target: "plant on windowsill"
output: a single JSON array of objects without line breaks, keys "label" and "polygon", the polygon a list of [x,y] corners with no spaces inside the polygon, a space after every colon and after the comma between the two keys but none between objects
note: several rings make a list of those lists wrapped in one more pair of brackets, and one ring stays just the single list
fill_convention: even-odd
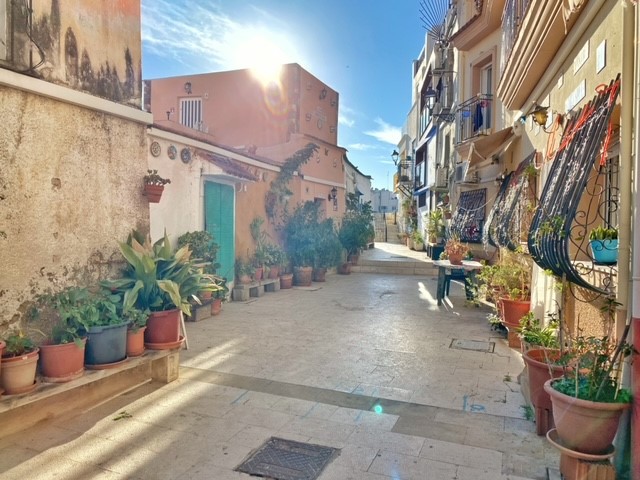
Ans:
[{"label": "plant on windowsill", "polygon": [[164,189],[164,185],[172,183],[170,179],[166,179],[160,176],[157,170],[147,170],[147,175],[143,176],[144,186],[144,190],[143,194],[147,197],[150,203],[159,203]]}]

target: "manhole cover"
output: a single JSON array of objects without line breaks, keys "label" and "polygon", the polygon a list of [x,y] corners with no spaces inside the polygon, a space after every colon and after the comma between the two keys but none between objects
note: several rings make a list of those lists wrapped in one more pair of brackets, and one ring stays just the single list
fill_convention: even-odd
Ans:
[{"label": "manhole cover", "polygon": [[453,339],[451,343],[450,348],[469,350],[484,352],[493,353],[494,351],[495,343],[486,341],[467,340],[459,339]]},{"label": "manhole cover", "polygon": [[313,480],[317,478],[323,469],[336,454],[339,450],[334,448],[297,442],[278,438],[272,437],[235,470],[252,475],[270,478],[276,480]]}]

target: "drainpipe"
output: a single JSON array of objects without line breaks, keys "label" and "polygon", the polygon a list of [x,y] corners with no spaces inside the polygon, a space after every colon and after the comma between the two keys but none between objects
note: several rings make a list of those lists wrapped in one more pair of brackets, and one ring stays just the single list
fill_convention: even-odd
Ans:
[{"label": "drainpipe", "polygon": [[[628,197],[621,196],[622,199],[628,198],[630,202],[624,202],[633,206],[632,216],[633,235],[631,242],[633,256],[631,260],[631,291],[630,295],[632,336],[631,341],[636,348],[640,347],[640,208],[637,204],[640,187],[640,162],[638,152],[640,152],[640,139],[638,135],[640,131],[640,70],[640,49],[636,46],[640,36],[640,10],[636,6],[634,12],[631,0],[623,4],[624,11],[623,36],[623,67],[627,66],[627,56],[631,56],[630,61],[634,61],[633,53],[627,54],[626,50],[632,50],[624,45],[635,45],[635,68],[633,82],[629,81],[627,85],[634,84],[636,94],[630,93],[632,99],[626,104],[627,96],[622,98],[623,105],[633,105],[633,111],[629,114],[635,114],[635,124],[628,123],[628,127],[634,127],[629,131],[636,133],[633,142],[633,152],[625,151],[628,155],[628,161],[633,167],[633,189]],[[633,403],[631,413],[631,479],[640,479],[640,362],[637,357],[631,366],[632,376],[631,382],[633,397]],[[623,108],[623,121],[627,118]],[[630,134],[622,136],[631,138]],[[631,153],[635,155],[632,162]],[[635,18],[635,28],[632,22]],[[635,31],[635,36],[630,32]]]}]

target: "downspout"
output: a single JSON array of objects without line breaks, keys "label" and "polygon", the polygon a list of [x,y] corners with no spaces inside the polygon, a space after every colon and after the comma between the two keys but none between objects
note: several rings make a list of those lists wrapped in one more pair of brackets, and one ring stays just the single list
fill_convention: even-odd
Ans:
[{"label": "downspout", "polygon": [[[631,341],[636,348],[640,347],[640,293],[640,239],[640,208],[637,203],[640,189],[640,166],[639,162],[640,140],[638,133],[640,132],[640,71],[640,50],[636,45],[640,38],[640,10],[636,6],[634,11],[623,12],[624,19],[623,58],[623,67],[627,62],[627,57],[625,45],[633,45],[635,49],[635,59],[633,53],[629,54],[635,62],[634,80],[626,84],[635,86],[635,93],[629,102],[622,105],[633,105],[633,109],[629,114],[635,114],[635,125],[629,122],[628,126],[633,127],[626,137],[631,138],[631,132],[635,134],[634,138],[628,142],[633,145],[633,152],[624,151],[629,155],[629,164],[633,166],[633,187],[629,197],[620,197],[629,199],[629,204],[633,205],[632,218],[633,234],[631,245],[632,258],[631,269],[630,296],[632,331]],[[632,375],[631,384],[633,396],[633,403],[631,411],[631,479],[640,479],[640,361],[636,358],[631,367]],[[625,9],[633,8],[631,0],[623,4]],[[631,34],[631,28],[635,32],[635,36]],[[635,18],[635,29],[632,23]],[[633,160],[630,153],[634,154]],[[623,102],[627,100],[625,95]]]},{"label": "downspout", "polygon": [[[639,244],[638,232],[635,228],[633,243],[631,238],[632,224],[637,225],[638,211],[633,200],[635,196],[630,182],[620,181],[620,198],[619,231],[620,245],[624,247],[619,249],[617,301],[621,304],[616,319],[616,334],[618,338],[622,335],[627,321],[638,310],[629,305],[630,300],[637,303],[639,299],[633,297],[633,286],[630,280],[631,271],[635,282],[638,271],[639,256],[631,246]],[[632,178],[632,170],[637,171],[633,163],[633,132],[638,130],[634,122],[634,88],[638,77],[635,70],[634,59],[638,53],[635,47],[636,29],[633,6],[629,0],[622,3],[623,23],[621,101],[621,120],[620,168],[619,179]],[[637,460],[640,453],[640,443],[632,441],[632,435],[639,436],[636,416],[637,408],[633,408],[633,414],[626,413],[623,417],[616,442],[615,466],[618,472],[626,472],[630,467],[630,456]],[[626,385],[630,385],[628,368],[624,380]],[[634,252],[633,266],[631,264],[630,255]],[[632,478],[640,478],[640,475],[633,475]],[[635,382],[633,388],[639,388]],[[625,108],[626,104],[633,107]]]}]

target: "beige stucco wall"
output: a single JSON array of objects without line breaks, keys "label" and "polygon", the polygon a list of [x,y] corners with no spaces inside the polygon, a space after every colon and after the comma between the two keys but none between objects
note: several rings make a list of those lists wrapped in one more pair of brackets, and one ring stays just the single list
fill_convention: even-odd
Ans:
[{"label": "beige stucco wall", "polygon": [[141,194],[142,178],[146,171],[145,140],[145,125],[6,87],[0,87],[0,115],[3,127],[0,131],[0,229],[0,261],[2,268],[0,279],[0,333],[10,324],[20,320],[27,304],[33,295],[47,288],[58,288],[68,284],[88,284],[104,277],[120,267],[118,241],[124,241],[131,228],[148,229],[148,203]]},{"label": "beige stucco wall", "polygon": [[[585,97],[573,108],[576,111],[595,97],[595,87],[601,84],[609,84],[622,70],[622,17],[624,10],[622,2],[607,2],[584,32],[577,42],[577,46],[571,50],[561,62],[560,73],[551,79],[541,98],[530,98],[525,105],[529,105],[536,99],[540,105],[550,105],[550,121],[557,113],[566,114],[566,100],[581,82],[585,81]],[[598,305],[583,301],[574,301],[572,294],[567,293],[568,302],[565,309],[566,319],[569,325],[579,324],[589,334],[600,334],[602,323]],[[558,289],[553,287],[553,280],[538,268],[534,267],[532,303],[538,317],[542,318],[545,309],[553,312],[561,302],[561,297]],[[550,146],[558,147],[562,133],[561,129],[554,135],[549,134],[527,117],[521,142],[523,146],[523,159],[533,148],[545,155]],[[606,66],[600,71],[596,72],[596,48],[606,40]],[[551,164],[549,160],[542,166],[538,180],[538,192],[542,192]],[[584,63],[574,71],[574,61],[582,48],[588,42],[588,57]],[[579,18],[573,29],[582,27]]]}]

